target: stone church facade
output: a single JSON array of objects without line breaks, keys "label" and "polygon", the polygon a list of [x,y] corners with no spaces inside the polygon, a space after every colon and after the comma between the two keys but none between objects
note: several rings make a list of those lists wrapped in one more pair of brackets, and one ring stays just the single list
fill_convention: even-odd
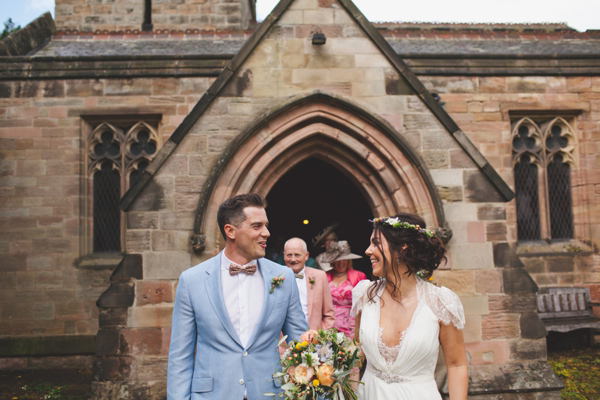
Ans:
[{"label": "stone church facade", "polygon": [[360,192],[374,216],[390,215],[398,211],[416,212],[447,241],[450,261],[435,273],[435,280],[460,294],[468,320],[464,332],[470,371],[470,399],[558,399],[561,383],[546,363],[546,331],[536,312],[536,292],[542,288],[570,286],[588,287],[595,302],[600,300],[600,70],[600,32],[578,33],[563,25],[481,25],[371,24],[349,0],[282,0],[261,25],[254,22],[254,1],[145,1],[121,0],[98,2],[56,0],[56,21],[47,14],[0,43],[0,309],[0,367],[33,368],[93,365],[95,398],[164,398],[171,316],[177,280],[182,271],[218,253],[223,245],[215,219],[217,206],[231,195],[253,191],[267,196],[284,175],[306,160],[318,159],[344,173]]}]

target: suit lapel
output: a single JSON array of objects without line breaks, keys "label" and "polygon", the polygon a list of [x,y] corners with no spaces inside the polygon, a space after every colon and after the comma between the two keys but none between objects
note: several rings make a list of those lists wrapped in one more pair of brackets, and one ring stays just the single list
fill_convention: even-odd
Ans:
[{"label": "suit lapel", "polygon": [[205,281],[206,290],[211,303],[216,313],[222,324],[233,340],[241,346],[242,346],[241,342],[231,322],[231,320],[226,308],[222,290],[220,265],[221,263],[221,252],[219,255],[213,258],[214,262],[207,268],[206,272],[208,276]]},{"label": "suit lapel", "polygon": [[261,263],[260,260],[256,260],[264,281],[264,298],[263,305],[258,323],[257,323],[253,332],[247,344],[246,348],[250,348],[264,328],[266,321],[271,313],[271,310],[273,306],[276,293],[270,294],[271,281],[274,276],[274,272],[271,266],[264,262]]},{"label": "suit lapel", "polygon": [[314,279],[314,275],[312,271],[310,271],[311,267],[305,267],[305,279],[307,287],[307,300],[308,316],[308,320],[311,321],[311,317],[312,311],[313,300],[314,284],[311,285],[310,282],[311,279]]}]

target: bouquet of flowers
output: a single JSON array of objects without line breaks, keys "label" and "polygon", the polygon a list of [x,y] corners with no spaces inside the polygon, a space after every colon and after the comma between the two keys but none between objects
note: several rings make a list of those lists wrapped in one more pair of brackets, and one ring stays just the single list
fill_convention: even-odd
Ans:
[{"label": "bouquet of flowers", "polygon": [[[266,393],[267,396],[278,396],[288,399],[310,400],[325,399],[339,400],[350,399],[357,400],[356,394],[350,384],[350,376],[353,371],[358,371],[361,365],[361,360],[359,356],[359,347],[355,340],[350,339],[343,333],[334,328],[328,330],[309,330],[302,335],[300,341],[291,341],[281,357],[281,365],[284,372],[275,373],[274,378],[283,380],[282,388],[285,392],[278,394]],[[285,336],[280,343],[285,342]]]}]

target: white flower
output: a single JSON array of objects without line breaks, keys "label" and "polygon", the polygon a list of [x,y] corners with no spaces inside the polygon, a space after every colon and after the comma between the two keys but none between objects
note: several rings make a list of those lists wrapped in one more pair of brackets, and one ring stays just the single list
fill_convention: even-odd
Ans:
[{"label": "white flower", "polygon": [[315,374],[314,368],[310,367],[305,364],[301,364],[296,366],[294,372],[294,379],[297,383],[302,384],[306,384],[310,382],[312,378]]},{"label": "white flower", "polygon": [[342,332],[338,332],[337,335],[336,339],[337,343],[343,343],[346,337],[346,335]]},{"label": "white flower", "polygon": [[387,221],[388,224],[393,225],[400,222],[399,218],[395,217],[396,218],[388,218]]}]

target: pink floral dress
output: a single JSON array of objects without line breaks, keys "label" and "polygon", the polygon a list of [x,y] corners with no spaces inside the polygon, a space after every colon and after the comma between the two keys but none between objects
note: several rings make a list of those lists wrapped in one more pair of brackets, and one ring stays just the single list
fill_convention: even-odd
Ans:
[{"label": "pink floral dress", "polygon": [[345,333],[348,337],[353,337],[355,326],[355,318],[350,316],[350,312],[352,305],[352,291],[353,287],[349,280],[345,280],[338,288],[330,281],[329,285],[332,297],[335,313],[335,322],[334,326],[340,331]]}]

